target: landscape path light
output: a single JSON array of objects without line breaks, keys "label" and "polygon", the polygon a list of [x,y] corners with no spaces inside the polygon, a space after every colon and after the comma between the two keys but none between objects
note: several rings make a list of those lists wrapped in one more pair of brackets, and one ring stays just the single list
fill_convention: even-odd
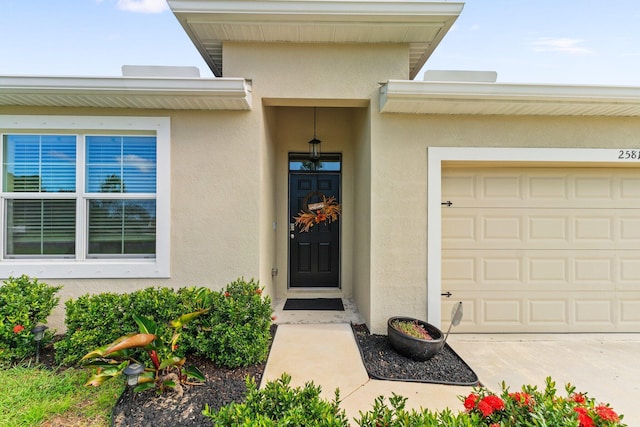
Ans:
[{"label": "landscape path light", "polygon": [[128,365],[123,371],[127,378],[127,385],[132,388],[138,385],[139,377],[141,373],[145,371],[145,364],[135,362]]},{"label": "landscape path light", "polygon": [[41,342],[44,337],[45,331],[49,328],[45,325],[36,325],[31,331],[34,335],[34,340],[36,343],[36,357],[35,361],[37,365],[39,362],[39,355]]}]

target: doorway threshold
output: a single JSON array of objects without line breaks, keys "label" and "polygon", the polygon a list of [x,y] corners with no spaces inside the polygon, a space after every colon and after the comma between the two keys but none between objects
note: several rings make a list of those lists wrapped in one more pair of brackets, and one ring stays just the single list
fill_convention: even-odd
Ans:
[{"label": "doorway threshold", "polygon": [[344,311],[303,310],[284,310],[284,306],[286,298],[274,299],[273,304],[274,308],[275,324],[328,324],[335,323],[360,324],[365,323],[363,318],[360,315],[354,302],[350,299],[342,298]]}]

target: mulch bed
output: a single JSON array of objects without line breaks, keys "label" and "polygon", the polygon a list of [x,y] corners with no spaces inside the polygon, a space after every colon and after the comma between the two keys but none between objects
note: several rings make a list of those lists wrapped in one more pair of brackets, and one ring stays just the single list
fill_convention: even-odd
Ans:
[{"label": "mulch bed", "polygon": [[[221,368],[215,365],[208,359],[196,356],[187,356],[187,364],[195,366],[206,376],[207,382],[201,385],[185,385],[183,397],[177,397],[177,393],[168,392],[161,395],[152,390],[134,394],[127,389],[119,399],[113,411],[112,425],[119,427],[165,427],[174,426],[189,427],[212,426],[212,422],[201,413],[206,404],[215,410],[232,402],[242,402],[246,393],[246,377],[253,378],[258,385],[260,383],[266,363],[258,364],[236,369]],[[425,362],[414,361],[398,354],[392,349],[385,335],[371,335],[365,325],[353,325],[354,335],[359,346],[365,366],[371,378],[438,383],[473,385],[477,383],[477,375],[446,345],[442,352]],[[52,346],[46,346],[41,355],[41,363],[46,366],[54,366]],[[274,326],[272,334],[276,331]]]},{"label": "mulch bed", "polygon": [[370,377],[385,380],[390,380],[472,386],[478,385],[478,378],[474,371],[446,344],[440,352],[426,361],[416,361],[398,354],[392,347],[386,335],[374,335],[369,333],[366,325],[353,325],[354,333],[359,346],[365,367]]}]

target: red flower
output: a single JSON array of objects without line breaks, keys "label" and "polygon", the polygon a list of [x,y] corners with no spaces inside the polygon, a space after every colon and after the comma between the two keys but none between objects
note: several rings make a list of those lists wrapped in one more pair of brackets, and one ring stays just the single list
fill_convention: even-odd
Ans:
[{"label": "red flower", "polygon": [[584,407],[576,407],[575,406],[574,411],[578,413],[579,427],[595,427],[594,421],[593,420],[589,415],[587,409]]},{"label": "red flower", "polygon": [[319,211],[318,212],[315,219],[316,223],[318,223],[326,221],[327,218],[325,214]]},{"label": "red flower", "polygon": [[486,417],[490,416],[494,411],[499,410],[504,410],[504,403],[500,397],[493,395],[488,395],[481,399],[481,400],[478,404],[478,408],[482,414]]},{"label": "red flower", "polygon": [[616,412],[611,408],[605,405],[600,405],[595,408],[595,410],[597,415],[604,420],[614,422],[618,422],[621,420],[620,419]]},{"label": "red flower", "polygon": [[225,292],[224,294],[225,298],[226,296],[227,298],[231,296],[229,292]]},{"label": "red flower", "polygon": [[256,289],[255,293],[259,295],[263,292],[262,291],[261,289]]},{"label": "red flower", "polygon": [[478,406],[478,410],[482,413],[484,417],[489,417],[494,411],[490,404],[483,399],[479,402]]},{"label": "red flower", "polygon": [[476,403],[478,399],[478,395],[472,393],[465,399],[464,404],[464,406],[467,411],[472,411],[470,410],[474,409]]},{"label": "red flower", "polygon": [[276,315],[272,315],[271,318],[272,321],[274,321],[278,318],[277,317]]},{"label": "red flower", "polygon": [[500,427],[500,424],[498,423],[493,423],[488,427]]},{"label": "red flower", "polygon": [[17,324],[19,325],[14,326],[13,331],[16,335],[25,329],[24,326]]},{"label": "red flower", "polygon": [[583,404],[587,401],[586,400],[585,396],[581,393],[576,393],[571,396],[571,400],[579,404]]},{"label": "red flower", "polygon": [[522,405],[531,406],[533,403],[532,397],[527,393],[523,392],[516,392],[512,393],[509,393],[509,397],[515,401]]}]

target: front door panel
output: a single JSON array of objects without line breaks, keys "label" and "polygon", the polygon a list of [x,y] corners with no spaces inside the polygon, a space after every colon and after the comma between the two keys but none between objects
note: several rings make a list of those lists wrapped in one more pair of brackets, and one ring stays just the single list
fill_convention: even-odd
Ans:
[{"label": "front door panel", "polygon": [[293,227],[294,221],[293,217],[315,203],[322,202],[322,194],[327,198],[333,196],[340,202],[340,174],[332,173],[291,173],[289,186],[290,190],[289,205],[289,287],[331,287],[336,288],[340,286],[340,221],[316,224],[306,232],[302,232],[299,227]]}]

